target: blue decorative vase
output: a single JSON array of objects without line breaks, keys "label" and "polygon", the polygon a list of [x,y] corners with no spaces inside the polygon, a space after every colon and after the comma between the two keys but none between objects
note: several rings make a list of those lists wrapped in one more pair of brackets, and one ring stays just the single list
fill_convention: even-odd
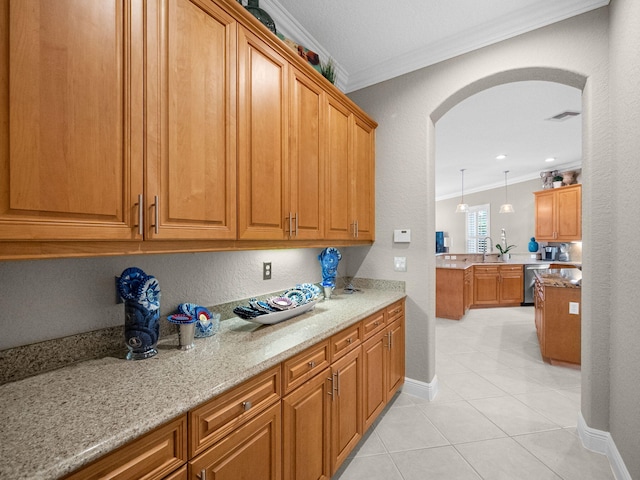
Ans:
[{"label": "blue decorative vase", "polygon": [[535,253],[536,252],[539,250],[539,246],[538,242],[535,241],[535,237],[531,237],[531,239],[529,243],[528,244],[528,248],[529,252]]},{"label": "blue decorative vase", "polygon": [[336,248],[328,247],[323,250],[318,257],[321,265],[323,282],[320,284],[324,287],[335,287],[338,264],[341,259],[341,253]]},{"label": "blue decorative vase", "polygon": [[118,286],[118,291],[125,304],[125,326],[124,331],[126,344],[129,351],[126,358],[130,360],[138,360],[152,357],[158,353],[156,348],[159,336],[160,292],[158,280],[135,266],[124,270],[117,282]]},{"label": "blue decorative vase", "polygon": [[127,359],[132,360],[137,360],[149,358],[158,353],[156,348],[159,336],[159,330],[160,324],[159,319],[160,309],[150,310],[136,300],[127,300],[125,303],[125,339],[128,350]]}]

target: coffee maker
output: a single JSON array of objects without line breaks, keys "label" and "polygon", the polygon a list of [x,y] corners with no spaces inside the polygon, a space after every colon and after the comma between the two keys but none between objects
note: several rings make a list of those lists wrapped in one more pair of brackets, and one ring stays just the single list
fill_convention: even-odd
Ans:
[{"label": "coffee maker", "polygon": [[557,260],[558,252],[558,247],[556,246],[547,246],[545,247],[544,248],[544,260],[552,261],[556,261]]}]

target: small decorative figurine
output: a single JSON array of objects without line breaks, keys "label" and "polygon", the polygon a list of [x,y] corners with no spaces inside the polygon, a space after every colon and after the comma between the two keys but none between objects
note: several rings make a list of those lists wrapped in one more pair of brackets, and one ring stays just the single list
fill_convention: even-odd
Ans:
[{"label": "small decorative figurine", "polygon": [[537,241],[536,243],[535,237],[531,237],[530,241],[528,244],[528,250],[533,253],[537,252],[539,248],[539,245]]}]

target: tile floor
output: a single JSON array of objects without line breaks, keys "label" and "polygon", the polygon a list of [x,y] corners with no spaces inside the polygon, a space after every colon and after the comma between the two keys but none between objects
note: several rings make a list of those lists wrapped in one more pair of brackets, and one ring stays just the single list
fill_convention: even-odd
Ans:
[{"label": "tile floor", "polygon": [[533,307],[470,310],[462,321],[437,319],[437,374],[439,381],[439,394],[433,402],[402,393],[396,396],[332,480],[475,480],[479,479],[530,480],[562,479],[569,480],[605,480],[614,478],[607,457],[583,449],[576,432],[577,419],[580,406],[580,370],[551,366],[541,361],[533,319]]}]

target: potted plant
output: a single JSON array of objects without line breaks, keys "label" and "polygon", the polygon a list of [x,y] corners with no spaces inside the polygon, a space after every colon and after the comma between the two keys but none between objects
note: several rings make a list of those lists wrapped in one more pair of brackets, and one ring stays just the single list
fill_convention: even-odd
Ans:
[{"label": "potted plant", "polygon": [[516,245],[511,245],[503,247],[503,245],[501,244],[496,244],[496,248],[500,253],[499,255],[502,259],[505,262],[509,260],[511,255],[512,254],[508,253],[510,250],[516,247]]},{"label": "potted plant", "polygon": [[554,188],[558,188],[562,186],[563,178],[563,177],[559,175],[555,175],[553,179],[553,186]]}]

